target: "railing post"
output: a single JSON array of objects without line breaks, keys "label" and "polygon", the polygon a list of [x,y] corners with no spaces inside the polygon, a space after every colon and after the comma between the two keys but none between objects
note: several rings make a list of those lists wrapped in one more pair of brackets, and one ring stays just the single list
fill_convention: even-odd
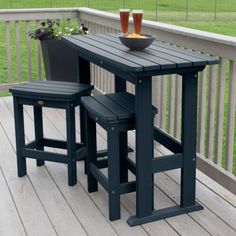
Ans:
[{"label": "railing post", "polygon": [[217,18],[217,0],[215,0],[215,14],[214,17],[216,21]]},{"label": "railing post", "polygon": [[236,61],[230,61],[230,67],[229,86],[228,105],[228,112],[227,125],[226,144],[226,155],[225,166],[228,171],[233,172],[233,164],[234,140],[234,127],[235,113],[236,93]]},{"label": "railing post", "polygon": [[189,0],[186,0],[186,20],[190,19],[189,18]]},{"label": "railing post", "polygon": [[158,0],[156,0],[156,18],[155,16],[156,20],[157,22],[158,14]]},{"label": "railing post", "polygon": [[125,8],[125,0],[123,0],[122,3],[122,7]]}]

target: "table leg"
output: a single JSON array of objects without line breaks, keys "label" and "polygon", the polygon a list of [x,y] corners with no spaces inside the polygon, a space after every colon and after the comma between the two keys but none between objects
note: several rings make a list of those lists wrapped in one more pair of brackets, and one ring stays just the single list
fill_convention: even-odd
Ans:
[{"label": "table leg", "polygon": [[137,215],[129,217],[128,222],[129,226],[134,226],[175,216],[203,209],[203,207],[195,201],[195,191],[196,159],[196,122],[197,100],[197,74],[191,73],[183,76],[183,98],[182,111],[182,148],[184,161],[181,171],[181,204],[176,206],[166,208],[159,210],[153,210],[153,176],[152,172],[153,138],[153,129],[151,109],[151,86],[147,79],[139,81],[139,82],[136,86],[136,193]]},{"label": "table leg", "polygon": [[143,221],[140,218],[148,216],[152,214],[153,208],[153,177],[152,170],[153,148],[153,126],[152,101],[152,91],[151,84],[152,82],[151,77],[139,78],[135,87],[136,97],[135,95],[136,124],[136,215],[129,218],[128,222],[131,226],[135,225],[135,221],[139,221],[139,225]]},{"label": "table leg", "polygon": [[[90,66],[90,62],[80,57],[79,56],[78,61],[79,70],[78,81],[79,83],[90,84],[91,82]],[[81,143],[85,144],[86,138],[86,130],[85,114],[85,110],[82,104],[80,106],[80,115],[79,113],[80,119],[80,133]],[[86,157],[84,160],[84,168],[85,174],[87,173],[86,162]]]},{"label": "table leg", "polygon": [[115,91],[116,93],[121,92],[126,92],[126,80],[123,79],[117,76],[115,76]]},{"label": "table leg", "polygon": [[[90,84],[91,82],[90,75],[91,77],[90,70],[90,62],[80,57],[79,58],[78,60],[79,64],[79,77],[78,79],[79,83]],[[85,117],[84,110],[84,109],[82,105],[80,107],[80,128],[81,142],[84,143],[85,143],[85,120],[84,115]]]},{"label": "table leg", "polygon": [[[121,132],[119,133],[119,137],[120,149],[119,147],[120,153],[120,182],[123,183],[128,181],[128,166],[127,159],[128,145],[128,141],[127,132]],[[126,81],[123,79],[117,76],[115,76],[115,91],[116,93],[121,92],[126,92]]]},{"label": "table leg", "polygon": [[192,73],[183,75],[182,108],[182,140],[183,162],[183,166],[181,169],[181,207],[187,207],[195,205],[196,171],[196,139],[197,109],[197,85],[198,87],[197,81],[198,81],[197,77],[197,73]]}]

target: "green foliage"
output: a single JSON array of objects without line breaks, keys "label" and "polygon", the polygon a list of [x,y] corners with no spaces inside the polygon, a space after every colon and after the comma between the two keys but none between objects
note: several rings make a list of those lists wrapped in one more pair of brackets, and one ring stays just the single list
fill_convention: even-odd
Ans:
[{"label": "green foliage", "polygon": [[61,39],[61,37],[68,35],[72,35],[87,34],[88,30],[87,28],[82,25],[80,27],[77,25],[68,26],[67,22],[65,20],[59,21],[58,20],[54,21],[50,20],[46,20],[46,21],[41,22],[41,27],[29,33],[29,36],[34,39],[42,41],[44,40]]}]

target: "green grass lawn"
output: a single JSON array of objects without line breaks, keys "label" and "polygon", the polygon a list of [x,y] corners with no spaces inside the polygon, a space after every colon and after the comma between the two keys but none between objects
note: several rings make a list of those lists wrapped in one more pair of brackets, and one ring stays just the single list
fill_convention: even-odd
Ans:
[{"label": "green grass lawn", "polygon": [[[156,20],[191,28],[227,35],[236,36],[236,0],[217,0],[217,10],[216,21],[215,18],[215,8],[214,4],[215,0],[197,0],[188,0],[188,14],[186,14],[186,0],[145,0],[147,1],[129,0],[120,1],[114,0],[85,0],[81,1],[69,0],[41,0],[37,1],[31,0],[0,0],[0,9],[11,8],[56,7],[76,7],[87,6],[116,13],[119,8],[144,9],[146,19]],[[0,39],[0,83],[8,83],[8,70],[6,56],[6,50],[5,39],[4,40]],[[26,45],[26,33],[24,24],[20,23],[21,35],[21,49],[22,71],[22,77],[27,79],[28,75]],[[11,26],[11,50],[13,74],[13,81],[17,81],[17,74],[15,42],[15,29],[13,23]],[[222,152],[224,157],[226,153],[225,149],[226,145],[227,110],[228,86],[228,82],[226,82],[225,98],[224,127],[223,148]],[[32,64],[33,78],[36,78],[37,74],[36,45],[36,41],[32,41]],[[5,25],[0,22],[0,31],[5,33]],[[235,161],[236,163],[236,131],[235,133],[235,143],[234,147]],[[35,24],[31,24],[31,29],[35,28]],[[2,93],[0,96],[5,96],[9,93]],[[236,126],[236,116],[235,118],[235,128]],[[186,21],[187,16],[189,20]]]}]

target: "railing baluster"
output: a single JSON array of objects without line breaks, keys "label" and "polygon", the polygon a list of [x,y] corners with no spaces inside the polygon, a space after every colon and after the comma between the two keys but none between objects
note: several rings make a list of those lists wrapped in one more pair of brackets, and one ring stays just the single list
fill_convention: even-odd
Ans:
[{"label": "railing baluster", "polygon": [[172,135],[173,135],[174,127],[174,107],[175,101],[174,103],[175,91],[175,75],[171,75],[170,77],[169,86],[169,96],[168,113],[168,132]]},{"label": "railing baluster", "polygon": [[[42,80],[42,69],[41,54],[41,45],[39,40],[37,40],[37,49],[36,53],[37,57],[37,61],[38,75],[38,80]],[[37,29],[40,25],[40,21],[37,20],[36,23],[36,27]]]},{"label": "railing baluster", "polygon": [[[4,59],[0,57],[0,92],[1,90],[1,85],[4,81],[2,80],[4,79],[3,75],[2,71],[3,73],[2,67],[3,67],[5,63]],[[1,34],[0,39],[0,44],[4,44],[5,42],[4,43],[5,38],[4,40],[4,35]],[[2,49],[1,47],[0,49],[0,55],[1,55],[3,54]],[[2,26],[2,22],[0,22],[0,27]]]},{"label": "railing baluster", "polygon": [[[104,91],[102,87],[101,86],[101,74],[100,70],[98,66],[95,66],[95,80],[97,81],[97,85],[100,90]],[[93,23],[92,28],[93,33],[97,33],[98,31],[97,24],[95,23]]]},{"label": "railing baluster", "polygon": [[22,68],[21,59],[20,42],[20,32],[19,21],[15,21],[15,25],[16,39],[16,52],[17,68],[17,74],[18,76],[17,81],[20,82],[22,81]]},{"label": "railing baluster", "polygon": [[[153,105],[157,107],[159,110],[160,108],[160,104],[161,96],[160,98],[161,92],[161,78],[160,76],[158,77],[156,76],[152,78],[152,101]],[[155,116],[154,120],[154,124],[158,126],[160,125],[160,110],[159,113]]]},{"label": "railing baluster", "polygon": [[225,166],[228,171],[232,172],[233,168],[233,159],[234,139],[234,125],[235,119],[234,121],[235,116],[235,112],[236,94],[236,61],[230,61],[230,68],[229,87],[228,106],[228,114],[227,125],[226,144],[226,157]]},{"label": "railing baluster", "polygon": [[31,40],[28,34],[30,31],[30,21],[26,21],[25,23],[26,35],[26,39],[27,53],[28,69],[28,80],[31,81],[32,79],[32,64],[31,49]]},{"label": "railing baluster", "polygon": [[[95,66],[92,62],[90,65],[91,69],[92,82],[96,88],[98,88],[97,84],[96,75]],[[84,22],[88,27],[90,32],[93,32],[93,24],[90,22]]]},{"label": "railing baluster", "polygon": [[166,118],[166,84],[167,76],[165,75],[161,77],[161,98],[160,111],[159,116],[160,114],[160,129],[161,127],[164,131],[165,130]]},{"label": "railing baluster", "polygon": [[221,165],[222,157],[223,137],[223,133],[224,113],[224,101],[225,89],[226,69],[226,60],[221,58],[220,61],[219,69],[218,74],[219,72],[218,85],[217,103],[216,122],[216,130],[215,149],[214,162],[220,165]]},{"label": "railing baluster", "polygon": [[11,83],[13,82],[12,73],[12,64],[11,49],[11,45],[10,28],[10,22],[8,21],[6,21],[6,41],[7,57],[8,73],[8,82]]},{"label": "railing baluster", "polygon": [[177,75],[176,74],[175,87],[175,112],[174,129],[174,137],[180,139],[181,129],[181,100],[182,82],[182,77]]},{"label": "railing baluster", "polygon": [[198,129],[197,148],[197,152],[203,154],[204,156],[205,138],[205,124],[206,106],[206,74],[207,76],[206,69],[204,71],[200,72],[200,85],[199,96],[198,115]]},{"label": "railing baluster", "polygon": [[206,149],[207,147],[206,155],[209,159],[213,160],[213,153],[214,135],[214,126],[215,110],[215,106],[216,84],[216,79],[217,75],[216,70],[216,66],[214,65],[212,66],[210,66],[209,77],[210,75],[209,88],[208,107],[207,127],[207,144]]},{"label": "railing baluster", "polygon": [[[66,20],[68,27],[72,26],[71,25],[71,20],[72,19],[68,18]],[[78,26],[80,26],[80,22],[78,22]]]}]

